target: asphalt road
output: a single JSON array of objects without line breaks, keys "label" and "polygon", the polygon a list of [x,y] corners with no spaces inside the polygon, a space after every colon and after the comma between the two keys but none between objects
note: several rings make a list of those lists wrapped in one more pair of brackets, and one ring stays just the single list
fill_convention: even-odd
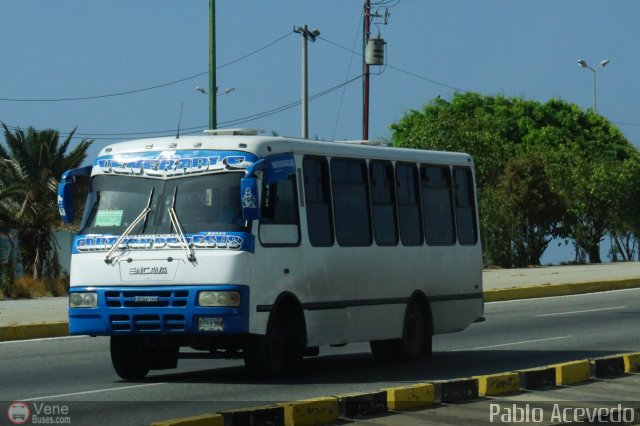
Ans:
[{"label": "asphalt road", "polygon": [[534,367],[559,362],[624,352],[640,352],[640,288],[602,293],[490,303],[486,305],[486,322],[475,324],[463,332],[435,337],[433,358],[426,364],[383,366],[374,363],[366,344],[354,344],[339,348],[322,348],[320,357],[308,359],[306,370],[297,376],[269,382],[256,382],[242,368],[242,361],[210,360],[181,360],[177,370],[152,372],[147,379],[137,382],[122,382],[111,369],[107,338],[76,337],[0,343],[0,401],[30,400],[68,406],[72,424],[148,424],[152,421],[249,406],[357,391],[371,391],[386,387]]}]

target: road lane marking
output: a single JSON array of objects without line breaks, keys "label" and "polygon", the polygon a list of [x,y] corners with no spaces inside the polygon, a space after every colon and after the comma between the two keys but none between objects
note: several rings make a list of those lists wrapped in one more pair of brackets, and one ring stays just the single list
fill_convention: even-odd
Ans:
[{"label": "road lane marking", "polygon": [[540,339],[528,340],[501,344],[491,345],[478,347],[468,348],[453,350],[450,352],[466,351],[482,349],[486,349],[500,347],[516,345],[531,343],[546,341],[553,340],[563,339],[571,337],[571,334],[566,336],[562,336]]},{"label": "road lane marking", "polygon": [[82,395],[105,392],[120,390],[124,390],[145,387],[161,385],[164,385],[168,383],[161,382],[163,383],[155,383],[136,385],[117,387],[110,388],[78,392],[63,394],[44,396],[24,399],[20,399],[17,401],[31,401],[64,397]]},{"label": "road lane marking", "polygon": [[547,317],[552,316],[565,315],[581,313],[597,312],[601,311],[614,310],[625,309],[628,307],[626,306],[621,306],[617,307],[601,308],[596,309],[584,310],[574,311],[562,312],[554,313],[540,314],[535,315],[535,317]]}]

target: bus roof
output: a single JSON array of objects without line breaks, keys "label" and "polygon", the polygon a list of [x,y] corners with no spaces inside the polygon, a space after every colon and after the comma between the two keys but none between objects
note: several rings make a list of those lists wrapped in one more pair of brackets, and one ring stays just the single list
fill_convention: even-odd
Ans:
[{"label": "bus roof", "polygon": [[260,157],[287,152],[298,154],[333,156],[338,156],[399,161],[428,162],[438,162],[469,165],[473,162],[470,155],[464,153],[381,146],[372,145],[369,141],[336,141],[332,142],[308,140],[276,136],[266,136],[239,134],[204,134],[186,136],[153,138],[134,140],[108,145],[100,151],[99,157],[106,156],[112,157],[121,154],[128,154],[160,151],[164,153],[175,150],[210,150],[243,151],[250,152]]}]

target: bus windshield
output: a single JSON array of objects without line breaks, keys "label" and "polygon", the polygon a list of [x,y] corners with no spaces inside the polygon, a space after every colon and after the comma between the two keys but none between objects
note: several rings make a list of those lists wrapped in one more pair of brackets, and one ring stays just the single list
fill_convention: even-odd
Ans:
[{"label": "bus windshield", "polygon": [[172,226],[168,211],[172,204],[175,193],[175,211],[186,234],[203,232],[238,231],[247,231],[240,204],[240,180],[243,174],[238,172],[230,172],[181,178],[166,181],[127,176],[116,176],[100,175],[93,178],[91,191],[88,196],[80,234],[105,234],[120,235],[144,209],[151,194],[151,212],[131,232],[131,234],[170,234],[178,232]]}]

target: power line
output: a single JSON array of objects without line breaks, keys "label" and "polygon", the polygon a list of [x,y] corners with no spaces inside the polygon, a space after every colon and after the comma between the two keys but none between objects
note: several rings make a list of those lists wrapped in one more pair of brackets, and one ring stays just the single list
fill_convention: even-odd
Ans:
[{"label": "power line", "polygon": [[[79,97],[53,98],[0,98],[0,101],[11,102],[55,102],[76,101],[93,100],[120,96],[134,94],[144,92],[177,84],[208,74],[208,71],[203,72],[169,82],[156,85],[140,89],[131,90],[108,94]],[[262,51],[272,46],[292,34],[288,31],[287,33],[273,41],[236,59],[230,61],[216,68],[217,69],[221,69],[245,59]]]},{"label": "power line", "polygon": [[[387,67],[406,74],[434,84],[454,90],[462,92],[467,93],[468,91],[449,84],[438,81],[431,78],[420,75],[400,68],[392,65],[386,64]],[[355,51],[323,37],[319,37],[317,38],[337,47],[353,54],[358,55],[362,57],[364,56],[362,53]]]},{"label": "power line", "polygon": [[[171,135],[176,133],[176,129],[169,129],[157,131],[118,133],[75,133],[74,135],[80,137],[97,140],[121,140],[130,136],[137,136],[141,139]],[[218,123],[221,128],[229,127],[263,118],[277,114],[295,107],[301,105],[301,100],[296,101],[254,114]],[[317,99],[356,81],[362,77],[362,74],[347,81],[324,90],[309,97],[309,101]],[[183,128],[180,134],[191,134],[200,133],[206,126],[206,125]],[[21,128],[17,126],[6,125],[13,130]],[[69,135],[69,133],[59,132],[61,136]]]}]

